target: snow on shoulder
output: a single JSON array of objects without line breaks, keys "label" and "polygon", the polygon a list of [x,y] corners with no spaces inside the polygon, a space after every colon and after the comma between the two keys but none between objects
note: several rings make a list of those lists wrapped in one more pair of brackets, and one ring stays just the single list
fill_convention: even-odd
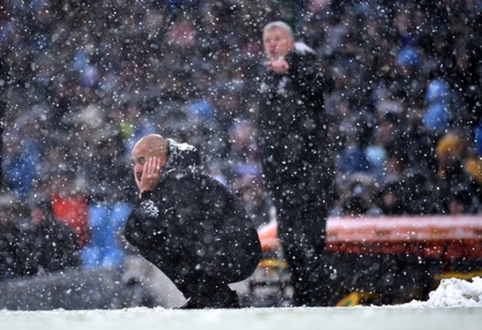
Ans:
[{"label": "snow on shoulder", "polygon": [[172,139],[168,138],[169,145],[173,146],[175,148],[169,151],[176,150],[176,149],[182,152],[185,151],[195,151],[196,149],[195,147],[187,143],[180,143]]},{"label": "snow on shoulder", "polygon": [[411,308],[417,308],[424,307],[428,308],[439,307],[482,307],[482,277],[475,277],[470,281],[454,278],[442,279],[439,286],[436,290],[429,293],[429,299],[426,301],[419,301],[415,300],[406,304],[400,306]]}]

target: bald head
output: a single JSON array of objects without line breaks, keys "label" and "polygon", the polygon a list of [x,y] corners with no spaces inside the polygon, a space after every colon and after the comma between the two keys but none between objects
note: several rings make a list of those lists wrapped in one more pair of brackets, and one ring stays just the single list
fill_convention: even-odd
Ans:
[{"label": "bald head", "polygon": [[160,135],[156,134],[150,134],[140,139],[135,145],[132,151],[132,158],[134,162],[134,172],[137,179],[140,180],[142,176],[144,165],[149,158],[158,158],[160,161],[161,170],[164,167],[167,161],[168,145],[167,140]]},{"label": "bald head", "polygon": [[165,138],[160,135],[156,134],[150,134],[140,139],[135,145],[132,152],[132,156],[134,159],[135,154],[139,154],[139,152],[148,153],[150,158],[155,156],[159,157],[167,152],[167,142]]}]

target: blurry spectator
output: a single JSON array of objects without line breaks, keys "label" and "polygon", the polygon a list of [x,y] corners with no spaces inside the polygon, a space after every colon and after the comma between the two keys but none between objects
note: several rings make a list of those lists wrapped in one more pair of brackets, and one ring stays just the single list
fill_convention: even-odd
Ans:
[{"label": "blurry spectator", "polygon": [[399,52],[396,59],[396,63],[402,70],[407,71],[411,71],[413,70],[420,65],[420,57],[416,49],[416,48],[410,46],[406,46]]},{"label": "blurry spectator", "polygon": [[7,138],[4,146],[3,165],[7,183],[12,192],[16,194],[23,201],[27,200],[33,188],[34,181],[38,176],[38,172],[41,165],[43,156],[41,147],[39,141],[32,136],[36,130],[33,125],[34,119],[26,116],[17,120],[11,127],[10,124],[5,133]]},{"label": "blurry spectator", "polygon": [[351,217],[357,218],[362,217],[367,213],[369,209],[369,205],[367,201],[360,196],[353,195],[344,200],[341,210],[341,214],[342,216]]},{"label": "blurry spectator", "polygon": [[35,259],[38,265],[40,271],[50,272],[64,270],[70,268],[75,268],[81,266],[81,261],[79,255],[79,249],[77,239],[75,234],[71,227],[65,223],[56,219],[49,201],[37,201],[31,204],[31,220],[32,242],[35,253]]},{"label": "blurry spectator", "polygon": [[377,128],[373,136],[373,140],[366,148],[365,152],[373,173],[376,179],[382,179],[387,174],[384,170],[384,163],[387,159],[388,150],[390,145],[400,141],[405,131],[405,127],[403,124],[399,114],[390,111],[380,115],[381,117],[378,122]]},{"label": "blurry spectator", "polygon": [[89,206],[89,227],[91,232],[91,236],[89,242],[82,250],[82,259],[84,268],[97,268],[122,267],[124,263],[125,253],[122,243],[121,236],[121,231],[126,221],[131,208],[129,205],[117,204],[110,205],[94,204]]},{"label": "blurry spectator", "polygon": [[234,190],[240,198],[255,224],[257,228],[270,220],[269,216],[271,208],[273,207],[271,198],[263,183],[261,165],[259,157],[259,150],[256,144],[256,128],[252,121],[237,119],[228,131],[230,144],[229,158],[231,183]]},{"label": "blurry spectator", "polygon": [[256,127],[252,121],[244,120],[237,120],[229,130],[229,138],[230,146],[229,155],[230,159],[234,164],[245,163],[255,163],[259,161],[259,151],[256,142]]},{"label": "blurry spectator", "polygon": [[476,126],[475,136],[476,150],[479,157],[482,157],[482,118],[481,118],[478,123],[477,128]]},{"label": "blurry spectator", "polygon": [[464,188],[460,188],[453,191],[448,201],[448,210],[450,215],[473,214],[477,212],[477,208],[479,204],[475,196],[472,196],[468,190]]},{"label": "blurry spectator", "polygon": [[119,127],[102,124],[107,119],[99,106],[91,105],[79,117],[77,125],[85,153],[84,162],[80,168],[81,180],[85,181],[85,193],[88,200],[88,216],[89,228],[91,233],[89,243],[82,248],[83,265],[88,268],[123,266],[125,254],[120,243],[120,236],[121,230],[124,226],[131,209],[129,201],[135,194],[132,187],[133,179],[129,169],[125,155],[125,146]]},{"label": "blurry spectator", "polygon": [[[384,163],[384,177],[377,195],[377,205],[382,209],[385,214],[411,214],[415,215],[428,214],[434,212],[432,203],[433,199],[431,190],[432,176],[432,172],[424,171],[412,164],[415,162],[410,156],[412,146],[404,144],[408,142],[406,138],[400,135],[399,139],[389,142],[386,147],[386,157]],[[431,154],[426,154],[427,158]]]},{"label": "blurry spectator", "polygon": [[442,79],[438,78],[433,80],[429,83],[426,95],[427,109],[422,120],[427,128],[439,134],[441,134],[447,130],[451,124],[452,116],[450,105],[451,105],[451,97],[450,86]]},{"label": "blurry spectator", "polygon": [[262,225],[268,223],[270,220],[270,213],[273,207],[273,204],[270,197],[263,184],[260,169],[250,164],[239,164],[235,171],[235,179],[233,185],[233,187],[247,211],[253,220],[254,224],[258,228]]},{"label": "blurry spectator", "polygon": [[[129,159],[133,147],[136,141],[141,137],[149,134],[153,134],[156,130],[155,124],[152,121],[149,110],[155,110],[153,109],[144,109],[139,102],[131,101],[123,105],[120,109],[122,109],[116,120],[124,140],[125,158]],[[113,117],[116,114],[112,114]]]},{"label": "blurry spectator", "polygon": [[[482,74],[480,66],[482,59],[482,48],[480,38],[472,36],[459,39],[454,48],[454,65],[453,70],[447,72],[447,80],[451,86],[451,89],[457,92],[462,98],[457,109],[457,118],[459,121],[457,124],[462,127],[469,126],[473,127],[482,117],[482,97],[479,92],[482,86]],[[481,10],[480,3],[477,9],[473,8],[480,16]]]},{"label": "blurry spectator", "polygon": [[50,176],[51,182],[47,182],[51,185],[49,192],[49,195],[52,202],[52,207],[56,218],[68,224],[76,234],[78,245],[81,248],[87,244],[90,238],[90,231],[88,221],[88,208],[87,199],[84,194],[78,191],[74,185],[80,185],[75,179],[74,174],[66,170],[64,171],[60,170],[55,172]]},{"label": "blurry spectator", "polygon": [[464,169],[468,174],[474,183],[474,188],[476,196],[478,200],[479,204],[482,203],[482,156],[478,155],[476,151],[470,147],[469,147],[467,152],[467,156],[464,163]]},{"label": "blurry spectator", "polygon": [[[433,176],[437,169],[436,148],[437,138],[437,134],[433,132],[424,126],[421,121],[421,118],[413,118],[413,116],[400,133],[399,139],[395,143],[395,148],[401,148],[403,152],[407,155],[411,170],[429,177]],[[415,109],[416,112],[419,109]]]},{"label": "blurry spectator", "polygon": [[408,155],[404,149],[399,147],[397,141],[393,141],[386,145],[386,157],[384,163],[384,181],[390,182],[391,181],[401,180],[406,174],[410,167],[410,163]]},{"label": "blurry spectator", "polygon": [[463,188],[467,189],[470,195],[477,196],[478,184],[466,171],[464,167],[464,158],[466,154],[462,140],[456,132],[448,132],[437,142],[437,157],[439,166],[435,182],[436,189],[433,191],[437,193],[437,206],[440,213],[448,213],[448,201],[453,191]]},{"label": "blurry spectator", "polygon": [[349,176],[346,183],[342,183],[339,185],[337,190],[339,195],[329,216],[339,217],[342,216],[352,217],[375,216],[380,215],[382,212],[374,202],[375,201],[376,183],[375,179],[370,175],[362,173]]},{"label": "blurry spectator", "polygon": [[351,117],[349,121],[346,121],[344,125],[341,129],[346,138],[344,147],[340,152],[340,158],[337,164],[337,169],[340,175],[349,175],[357,173],[372,173],[372,167],[365,151],[368,142],[371,135],[371,116],[365,113],[360,113],[359,115]]},{"label": "blurry spectator", "polygon": [[406,175],[402,180],[405,209],[406,213],[410,215],[424,215],[437,213],[434,195],[432,189],[434,189],[433,179],[433,175],[428,175],[430,174],[416,171],[408,171]]},{"label": "blurry spectator", "polygon": [[18,277],[35,275],[38,271],[38,265],[34,256],[36,252],[31,233],[28,229],[29,219],[28,208],[13,194],[5,190],[0,197],[0,280],[6,280]]},{"label": "blurry spectator", "polygon": [[393,25],[396,30],[397,36],[401,41],[402,45],[409,47],[416,41],[420,28],[425,20],[423,13],[420,8],[412,3],[408,2],[409,3],[396,3],[394,6],[394,14]]},{"label": "blurry spectator", "polygon": [[376,204],[381,210],[383,214],[388,216],[395,215],[401,215],[406,214],[406,205],[404,204],[403,187],[400,181],[387,181],[378,192],[376,196]]},{"label": "blurry spectator", "polygon": [[399,100],[403,100],[405,106],[410,107],[420,98],[423,97],[423,93],[425,89],[425,81],[423,80],[424,76],[420,72],[421,67],[423,67],[423,64],[419,54],[418,49],[412,46],[404,46],[399,52],[396,57],[394,69],[393,79],[388,87],[388,91],[392,97]]}]

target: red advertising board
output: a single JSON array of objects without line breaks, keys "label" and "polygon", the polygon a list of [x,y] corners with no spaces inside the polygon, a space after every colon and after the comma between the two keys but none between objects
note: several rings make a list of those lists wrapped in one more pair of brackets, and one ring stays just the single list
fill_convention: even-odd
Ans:
[{"label": "red advertising board", "polygon": [[[336,218],[330,218],[327,223],[327,250],[336,251],[346,253],[415,253],[420,255],[447,258],[482,258],[482,215],[446,216],[438,216],[398,217],[370,217],[354,218],[350,217]],[[277,236],[277,225],[275,221],[262,227],[258,231],[262,245],[264,251],[280,248]]]}]

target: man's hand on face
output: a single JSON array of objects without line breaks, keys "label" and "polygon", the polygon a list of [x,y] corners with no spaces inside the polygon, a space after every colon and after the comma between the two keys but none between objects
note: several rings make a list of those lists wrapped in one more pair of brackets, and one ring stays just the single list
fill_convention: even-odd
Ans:
[{"label": "man's hand on face", "polygon": [[161,175],[161,166],[160,168],[161,162],[158,157],[149,157],[146,161],[143,167],[142,175],[140,179],[135,175],[136,182],[140,190],[141,195],[143,191],[153,191],[157,185]]}]

